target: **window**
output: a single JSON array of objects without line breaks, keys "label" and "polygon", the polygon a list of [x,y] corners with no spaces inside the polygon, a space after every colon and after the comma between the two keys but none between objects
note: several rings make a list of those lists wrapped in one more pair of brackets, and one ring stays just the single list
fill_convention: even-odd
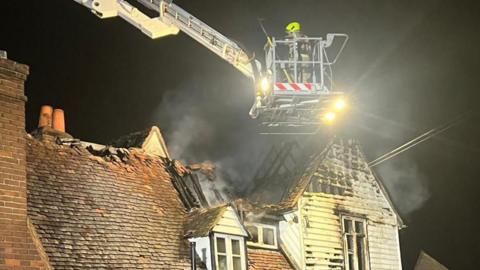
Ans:
[{"label": "window", "polygon": [[253,225],[247,225],[246,227],[251,236],[251,242],[258,243],[259,241],[258,235],[258,233],[259,235],[257,226]]},{"label": "window", "polygon": [[250,223],[246,225],[246,227],[250,234],[251,238],[248,243],[249,245],[270,248],[277,248],[277,240],[276,227],[270,225]]},{"label": "window", "polygon": [[246,270],[245,262],[244,245],[244,241],[243,237],[231,236],[232,235],[215,234],[215,243],[216,265],[218,270]]},{"label": "window", "polygon": [[342,229],[344,238],[345,260],[345,264],[346,270],[368,270],[368,254],[366,246],[366,225],[365,220],[351,217],[343,216],[342,219]]}]

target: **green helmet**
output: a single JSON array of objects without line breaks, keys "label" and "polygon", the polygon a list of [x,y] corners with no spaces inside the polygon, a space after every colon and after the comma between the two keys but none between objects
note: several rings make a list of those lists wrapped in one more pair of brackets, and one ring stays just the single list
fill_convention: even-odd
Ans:
[{"label": "green helmet", "polygon": [[289,33],[295,33],[300,31],[301,29],[300,23],[296,22],[293,22],[289,23],[286,27],[286,32]]}]

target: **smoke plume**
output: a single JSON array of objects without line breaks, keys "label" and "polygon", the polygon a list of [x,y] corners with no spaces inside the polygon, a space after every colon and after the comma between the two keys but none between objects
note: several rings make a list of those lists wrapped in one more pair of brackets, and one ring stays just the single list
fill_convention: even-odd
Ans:
[{"label": "smoke plume", "polygon": [[426,184],[426,179],[415,163],[405,158],[399,158],[388,162],[387,162],[381,166],[378,166],[377,171],[382,177],[386,186],[393,198],[392,198],[398,207],[401,213],[407,214],[407,215],[418,209],[427,201],[430,196],[430,193]]},{"label": "smoke plume", "polygon": [[255,124],[248,116],[248,110],[253,98],[251,84],[233,71],[233,77],[226,76],[213,83],[201,79],[197,77],[183,79],[184,83],[165,93],[161,102],[152,115],[153,122],[158,123],[166,139],[171,156],[188,164],[201,162],[209,160],[216,165],[216,175],[215,186],[226,193],[241,193],[249,188],[250,182],[266,150],[269,146],[269,142],[264,136],[258,135]]}]

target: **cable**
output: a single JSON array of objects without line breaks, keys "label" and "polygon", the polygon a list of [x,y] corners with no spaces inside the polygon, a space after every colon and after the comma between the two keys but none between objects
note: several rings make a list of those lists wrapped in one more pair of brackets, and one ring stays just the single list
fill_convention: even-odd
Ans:
[{"label": "cable", "polygon": [[413,147],[435,136],[452,127],[460,121],[464,117],[461,116],[446,124],[437,128],[431,130],[423,134],[401,146],[374,160],[369,163],[370,166],[375,166]]},{"label": "cable", "polygon": [[467,112],[462,114],[456,118],[449,122],[436,128],[430,130],[424,133],[410,141],[404,144],[381,156],[368,163],[369,167],[373,167],[390,159],[398,155],[419,144],[447,130],[456,125],[467,116],[471,112]]}]

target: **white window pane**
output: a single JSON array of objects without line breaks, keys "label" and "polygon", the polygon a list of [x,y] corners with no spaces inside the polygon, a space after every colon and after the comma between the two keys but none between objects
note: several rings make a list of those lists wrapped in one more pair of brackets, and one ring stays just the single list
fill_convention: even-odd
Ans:
[{"label": "white window pane", "polygon": [[238,240],[232,239],[232,254],[236,255],[240,255],[241,253],[240,245],[240,241]]},{"label": "white window pane", "polygon": [[270,228],[263,228],[263,243],[266,245],[274,245],[275,243],[274,237],[275,237],[274,229]]},{"label": "white window pane", "polygon": [[242,270],[242,264],[241,257],[233,257],[233,270]]},{"label": "white window pane", "polygon": [[227,257],[224,255],[218,255],[218,270],[228,270],[227,263]]},{"label": "white window pane", "polygon": [[226,253],[226,248],[225,239],[223,238],[216,238],[217,252],[222,253]]}]

